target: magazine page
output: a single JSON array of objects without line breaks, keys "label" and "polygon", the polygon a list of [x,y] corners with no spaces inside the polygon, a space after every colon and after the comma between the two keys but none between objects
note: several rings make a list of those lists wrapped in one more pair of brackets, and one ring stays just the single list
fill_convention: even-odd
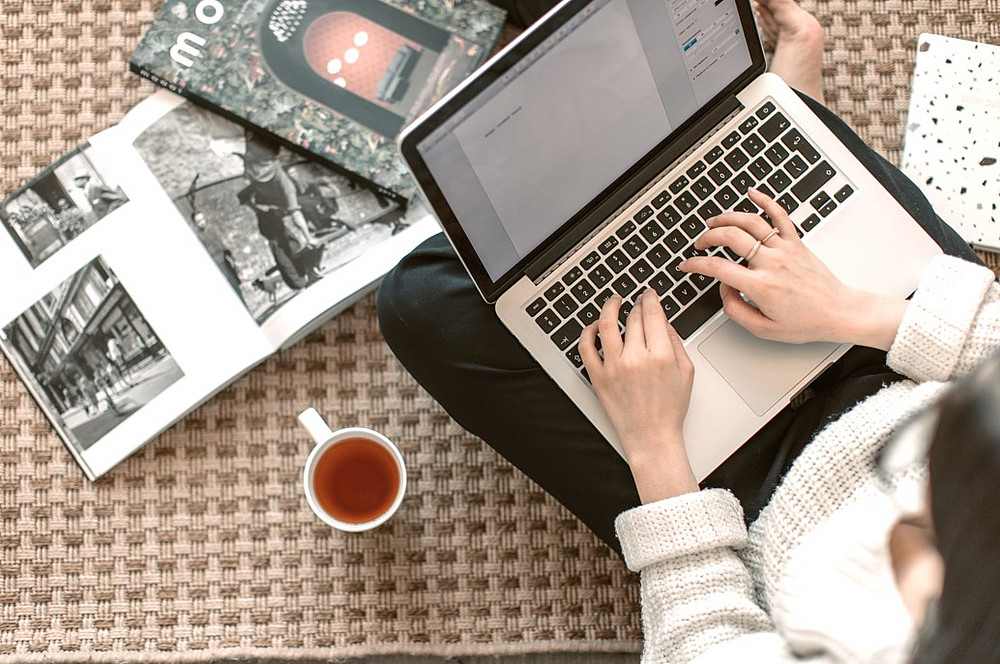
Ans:
[{"label": "magazine page", "polygon": [[[133,137],[119,125],[96,135],[9,196],[0,206],[0,279],[6,286],[0,299],[0,345],[89,478],[100,476],[272,350],[240,299],[147,166],[157,155],[143,156],[131,147]],[[124,120],[135,133],[183,101],[165,92],[138,105]],[[159,145],[159,157],[176,152],[170,142]]]},{"label": "magazine page", "polygon": [[498,36],[506,13],[482,0],[167,0],[133,53],[129,65],[135,71],[174,92],[196,98],[224,115],[315,155],[319,159],[365,179],[406,200],[416,189],[394,145],[400,129],[459,83],[486,58]]},{"label": "magazine page", "polygon": [[[321,263],[323,278],[286,303],[276,314],[262,325],[262,330],[276,349],[292,343],[375,288],[386,273],[421,242],[441,230],[437,221],[422,203],[415,201],[406,211],[393,214],[351,215],[348,227],[340,229],[325,246]],[[364,198],[357,192],[347,191],[340,199],[340,210],[346,213]]]},{"label": "magazine page", "polygon": [[326,319],[372,289],[384,274],[419,242],[438,230],[436,222],[422,207],[410,209],[322,165],[195,104],[163,91],[164,106],[125,118],[118,127],[123,139],[128,141],[169,199],[178,218],[190,231],[248,313],[262,329],[272,349],[279,348],[313,321]]}]

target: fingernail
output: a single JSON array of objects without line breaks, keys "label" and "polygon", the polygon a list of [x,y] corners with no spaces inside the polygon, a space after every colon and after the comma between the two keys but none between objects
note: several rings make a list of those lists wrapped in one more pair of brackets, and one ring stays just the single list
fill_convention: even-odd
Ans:
[{"label": "fingernail", "polygon": [[709,227],[711,227],[715,225],[717,218],[717,216],[713,216],[706,220],[705,224]]},{"label": "fingernail", "polygon": [[688,262],[688,260],[684,260],[683,262],[678,265],[678,269],[685,270]]}]

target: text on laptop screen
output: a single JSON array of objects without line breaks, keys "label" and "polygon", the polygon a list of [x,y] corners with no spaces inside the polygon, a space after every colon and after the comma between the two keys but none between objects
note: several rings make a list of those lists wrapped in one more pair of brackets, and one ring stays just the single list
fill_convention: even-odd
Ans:
[{"label": "text on laptop screen", "polygon": [[498,279],[535,248],[750,66],[751,60],[734,0],[597,0],[586,7],[485,90],[469,106],[426,137],[416,146],[492,279]]}]

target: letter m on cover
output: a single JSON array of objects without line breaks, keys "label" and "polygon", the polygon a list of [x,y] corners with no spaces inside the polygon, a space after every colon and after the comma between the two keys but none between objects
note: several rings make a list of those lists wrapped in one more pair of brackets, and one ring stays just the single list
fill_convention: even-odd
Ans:
[{"label": "letter m on cover", "polygon": [[170,51],[171,58],[183,67],[190,67],[193,63],[192,58],[200,57],[201,53],[199,47],[205,46],[206,40],[191,32],[184,32],[178,36],[176,42]]}]

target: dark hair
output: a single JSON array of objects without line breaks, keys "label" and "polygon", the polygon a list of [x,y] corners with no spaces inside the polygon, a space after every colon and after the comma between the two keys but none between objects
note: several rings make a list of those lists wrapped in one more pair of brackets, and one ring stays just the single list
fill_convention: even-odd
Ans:
[{"label": "dark hair", "polygon": [[1000,663],[1000,353],[994,353],[971,374],[958,382],[942,399],[938,422],[929,451],[931,517],[945,570],[943,588],[934,613],[933,623],[922,635],[913,660],[914,664],[936,664],[968,662],[978,664]]}]

